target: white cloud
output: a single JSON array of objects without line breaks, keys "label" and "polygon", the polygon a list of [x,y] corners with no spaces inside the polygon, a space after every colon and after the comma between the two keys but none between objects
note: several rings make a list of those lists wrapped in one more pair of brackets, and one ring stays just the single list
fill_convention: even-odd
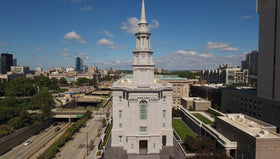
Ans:
[{"label": "white cloud", "polygon": [[9,46],[7,44],[0,41],[0,46],[4,46],[2,47]]},{"label": "white cloud", "polygon": [[240,65],[241,60],[244,58],[244,54],[238,55],[220,56],[216,56],[210,53],[204,54],[206,53],[200,53],[193,51],[178,50],[178,51],[168,54],[170,55],[160,57],[155,59],[155,63],[157,67],[161,67],[167,69],[182,69],[186,70],[197,69],[214,69],[218,67],[218,64],[223,63],[229,63],[233,65],[234,66]]},{"label": "white cloud", "polygon": [[104,39],[98,40],[97,44],[102,46],[107,45],[114,45],[115,43],[111,40],[103,38]]},{"label": "white cloud", "polygon": [[248,16],[244,16],[239,19],[249,19],[253,17],[252,15],[246,15]]},{"label": "white cloud", "polygon": [[84,54],[86,53],[79,53],[74,57],[79,57],[83,59],[87,60],[91,59],[89,57]]},{"label": "white cloud", "polygon": [[63,61],[64,60],[68,59],[66,58],[71,56],[70,55],[61,51],[58,53],[58,56],[62,57]]},{"label": "white cloud", "polygon": [[38,47],[33,48],[37,51],[38,51],[42,50]]},{"label": "white cloud", "polygon": [[235,47],[229,47],[221,49],[221,51],[230,52],[237,52],[239,50]]},{"label": "white cloud", "polygon": [[113,68],[127,70],[132,68],[132,62],[134,61],[130,60],[110,60],[112,61],[107,61],[95,64],[99,67],[102,68],[108,68],[112,67]]},{"label": "white cloud", "polygon": [[126,48],[128,47],[124,44],[122,44],[120,45],[124,48]]},{"label": "white cloud", "polygon": [[[131,18],[127,18],[126,22],[122,22],[122,24],[121,29],[126,31],[127,33],[136,34],[134,33],[138,32],[138,27],[139,19],[135,17],[129,17]],[[159,26],[159,22],[156,20],[152,20],[151,24],[148,25],[149,32],[150,31],[153,29],[157,29]]]},{"label": "white cloud", "polygon": [[83,44],[87,43],[82,39],[82,37],[81,36],[76,33],[77,32],[71,31],[73,32],[66,33],[64,36],[65,39],[71,40],[75,40]]},{"label": "white cloud", "polygon": [[110,49],[117,50],[121,49],[121,46],[109,46]]},{"label": "white cloud", "polygon": [[212,50],[215,49],[220,50],[218,51],[231,52],[235,52],[239,51],[238,48],[234,47],[231,47],[231,43],[227,43],[217,42],[216,43],[214,42],[208,41],[205,48],[208,49]]},{"label": "white cloud", "polygon": [[197,55],[198,54],[194,51],[189,51],[181,50],[177,50],[179,51],[175,52],[176,55],[180,55],[193,56]]},{"label": "white cloud", "polygon": [[[189,70],[196,69],[194,70],[205,69],[216,69],[220,63],[228,63],[234,66],[240,66],[241,60],[245,59],[245,55],[243,54],[224,56],[216,56],[210,53],[201,53],[194,51],[182,50],[178,50],[178,51],[170,53],[170,54],[156,58],[154,58],[154,60],[156,67],[161,67],[165,69],[172,70]],[[131,69],[132,61],[133,60],[116,60],[112,61],[107,61],[97,64],[102,68],[107,68],[112,67],[118,69]]]},{"label": "white cloud", "polygon": [[155,29],[159,28],[159,22],[156,20],[152,20],[152,23],[148,25],[148,27],[149,31],[153,29]]},{"label": "white cloud", "polygon": [[70,50],[66,48],[65,49],[64,47],[64,51],[67,52]]},{"label": "white cloud", "polygon": [[80,10],[83,12],[89,11],[93,9],[93,6],[83,6],[85,7],[81,7]]},{"label": "white cloud", "polygon": [[126,31],[127,33],[131,33],[133,34],[137,32],[138,32],[138,26],[139,20],[135,17],[131,17],[127,19],[126,22],[122,22],[122,24],[121,29]]},{"label": "white cloud", "polygon": [[107,30],[103,30],[100,32],[97,33],[100,34],[104,34],[112,38],[115,36]]},{"label": "white cloud", "polygon": [[104,31],[106,35],[110,37],[114,37],[115,36],[108,31],[106,30]]}]

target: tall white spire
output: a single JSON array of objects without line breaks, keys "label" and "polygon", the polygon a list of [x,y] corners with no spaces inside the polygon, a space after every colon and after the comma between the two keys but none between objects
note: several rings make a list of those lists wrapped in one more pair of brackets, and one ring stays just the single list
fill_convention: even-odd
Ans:
[{"label": "tall white spire", "polygon": [[141,18],[139,23],[147,23],[145,15],[145,7],[144,0],[142,0],[142,5]]}]

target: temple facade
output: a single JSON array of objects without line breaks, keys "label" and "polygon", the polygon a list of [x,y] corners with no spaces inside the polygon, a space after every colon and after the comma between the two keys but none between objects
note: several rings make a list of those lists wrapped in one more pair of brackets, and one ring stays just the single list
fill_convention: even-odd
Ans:
[{"label": "temple facade", "polygon": [[142,2],[141,18],[138,25],[139,31],[135,34],[136,38],[136,48],[133,52],[134,57],[133,64],[133,80],[126,79],[122,79],[114,83],[112,87],[113,95],[113,125],[111,137],[111,147],[122,147],[130,154],[134,154],[145,153],[150,154],[155,153],[159,153],[163,146],[173,146],[172,112],[172,85],[168,83],[158,81],[154,79],[154,73],[153,52],[150,48],[150,39],[151,35],[148,30],[148,24],[146,20],[144,0]]}]

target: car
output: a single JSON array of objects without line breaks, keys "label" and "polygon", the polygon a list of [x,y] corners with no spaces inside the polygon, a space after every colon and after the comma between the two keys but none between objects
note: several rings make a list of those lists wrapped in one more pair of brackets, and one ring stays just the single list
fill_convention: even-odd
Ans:
[{"label": "car", "polygon": [[56,127],[55,130],[55,132],[58,132],[60,129],[60,127]]},{"label": "car", "polygon": [[24,146],[27,146],[31,144],[32,142],[32,140],[30,140],[26,142],[25,141]]}]

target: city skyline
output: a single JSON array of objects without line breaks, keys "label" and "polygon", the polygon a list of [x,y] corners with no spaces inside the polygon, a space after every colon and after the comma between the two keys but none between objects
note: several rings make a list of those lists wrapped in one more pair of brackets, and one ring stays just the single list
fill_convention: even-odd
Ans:
[{"label": "city skyline", "polygon": [[[95,65],[101,68],[128,69],[132,69],[131,65],[133,56],[131,51],[135,49],[135,43],[134,34],[137,30],[141,0],[130,1],[126,0],[116,1],[65,0],[53,1],[36,1],[30,0],[28,3],[16,0],[0,2],[0,17],[2,24],[0,31],[0,51],[4,53],[8,52],[14,55],[18,60],[19,65],[49,69],[53,66],[64,67],[71,66],[75,67],[75,57],[79,56],[83,58],[85,65]],[[245,59],[245,53],[254,50],[258,50],[258,16],[256,12],[256,1],[235,1],[231,0],[226,2],[219,0],[212,1],[206,0],[202,6],[200,2],[192,1],[190,2],[177,0],[174,4],[169,1],[154,2],[150,0],[146,0],[147,7],[146,12],[148,17],[149,29],[153,36],[151,40],[151,48],[154,52],[154,56],[155,66],[173,70],[208,69],[218,68],[218,63],[229,63],[235,66],[240,65],[241,60]]]}]

